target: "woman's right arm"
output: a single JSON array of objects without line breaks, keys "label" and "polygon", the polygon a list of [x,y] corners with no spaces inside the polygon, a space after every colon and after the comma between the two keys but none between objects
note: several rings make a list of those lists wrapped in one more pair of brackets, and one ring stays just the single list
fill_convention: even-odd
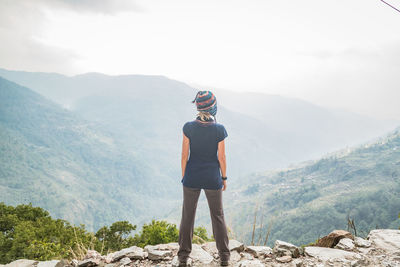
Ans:
[{"label": "woman's right arm", "polygon": [[[225,148],[225,144],[224,140],[223,140],[218,143],[218,159],[220,166],[221,173],[222,177],[226,177],[226,163]],[[226,189],[227,185],[226,180],[223,180],[223,187],[222,191],[224,191]]]}]

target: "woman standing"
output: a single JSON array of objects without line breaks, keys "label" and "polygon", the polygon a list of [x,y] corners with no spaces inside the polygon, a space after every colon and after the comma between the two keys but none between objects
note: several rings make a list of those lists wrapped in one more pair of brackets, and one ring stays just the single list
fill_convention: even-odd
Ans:
[{"label": "woman standing", "polygon": [[[222,191],[226,191],[227,185],[226,169],[225,146],[224,139],[228,136],[224,126],[216,122],[215,117],[217,110],[217,103],[215,95],[210,91],[199,91],[192,103],[196,103],[197,109],[199,112],[196,119],[185,123],[183,127],[182,159],[181,163],[182,169],[183,198],[182,215],[179,232],[179,247],[178,255],[180,266],[186,266],[187,259],[192,249],[192,242],[196,209],[201,189],[205,190],[211,217],[213,234],[220,258],[220,264],[223,266],[228,266],[230,257],[229,242],[224,216],[222,200]],[[190,150],[190,156],[188,161],[189,152]]]}]

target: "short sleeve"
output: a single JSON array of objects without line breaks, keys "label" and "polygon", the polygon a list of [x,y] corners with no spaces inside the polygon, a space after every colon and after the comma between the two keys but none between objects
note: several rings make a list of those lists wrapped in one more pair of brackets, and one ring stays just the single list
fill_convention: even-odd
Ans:
[{"label": "short sleeve", "polygon": [[217,133],[218,142],[219,142],[225,139],[228,135],[226,130],[224,126],[223,125],[219,125]]},{"label": "short sleeve", "polygon": [[183,133],[184,133],[186,137],[190,138],[190,126],[189,122],[186,122],[183,127]]}]

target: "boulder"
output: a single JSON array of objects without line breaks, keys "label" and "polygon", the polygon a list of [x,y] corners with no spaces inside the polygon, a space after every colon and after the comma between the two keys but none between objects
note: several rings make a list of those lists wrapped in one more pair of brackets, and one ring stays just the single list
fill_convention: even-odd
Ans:
[{"label": "boulder", "polygon": [[[179,261],[178,256],[175,256],[172,261],[171,264],[172,267],[178,267],[179,265]],[[187,261],[186,266],[189,267],[193,265],[192,263],[192,259],[190,258],[188,258]]]},{"label": "boulder", "polygon": [[343,259],[351,261],[352,260],[358,260],[362,258],[359,254],[352,252],[342,250],[338,249],[321,247],[309,246],[311,247],[305,247],[305,254],[308,256],[316,258],[323,260],[343,260]]},{"label": "boulder", "polygon": [[277,257],[275,260],[281,263],[287,263],[291,261],[292,261],[292,257],[290,256],[283,256],[281,257]]},{"label": "boulder", "polygon": [[116,252],[110,254],[105,257],[107,263],[111,262],[115,262],[122,258],[127,257],[131,259],[145,259],[147,256],[147,252],[145,252],[142,248],[135,246],[131,246],[133,247],[126,248]]},{"label": "boulder", "polygon": [[78,267],[90,267],[99,265],[99,264],[101,260],[102,259],[96,258],[92,259],[88,259],[81,261],[78,262]]},{"label": "boulder", "polygon": [[358,247],[369,248],[371,245],[371,241],[367,240],[364,239],[359,237],[355,237],[354,240],[355,245]]},{"label": "boulder", "polygon": [[242,252],[244,249],[244,244],[236,240],[232,239],[233,240],[229,240],[229,247],[230,251],[235,250],[239,252]]},{"label": "boulder", "polygon": [[353,250],[355,247],[354,241],[352,239],[348,238],[342,238],[335,247],[335,248],[345,250]]},{"label": "boulder", "polygon": [[218,256],[218,251],[216,247],[216,242],[208,242],[201,245],[201,247],[211,255],[215,255],[216,253]]},{"label": "boulder", "polygon": [[85,261],[85,259],[96,258],[100,258],[101,260],[102,256],[99,252],[98,252],[95,250],[87,250],[87,252],[84,258]]},{"label": "boulder", "polygon": [[40,261],[37,265],[37,267],[61,267],[68,266],[68,264],[66,264],[66,261],[63,261],[64,264],[62,264],[60,260],[51,260],[49,261]]},{"label": "boulder", "polygon": [[18,259],[20,260],[17,260],[5,265],[5,267],[31,267],[38,264],[38,261],[32,260],[22,259]]},{"label": "boulder", "polygon": [[385,251],[390,254],[394,254],[399,252],[400,250],[400,230],[384,229],[375,229],[377,230],[372,230],[369,234],[367,238],[370,242],[371,240],[372,245]]},{"label": "boulder", "polygon": [[237,262],[241,260],[241,255],[235,250],[233,251],[231,251],[230,260],[232,262]]},{"label": "boulder", "polygon": [[209,264],[214,260],[213,256],[212,256],[199,245],[197,244],[192,244],[192,250],[189,256],[192,260],[196,262],[200,262],[202,264]]},{"label": "boulder", "polygon": [[300,255],[300,251],[298,247],[290,243],[279,240],[276,240],[275,243],[273,250],[273,253],[277,255],[278,257],[285,256],[291,256],[295,258],[299,257]]},{"label": "boulder", "polygon": [[172,251],[164,250],[158,250],[150,249],[146,252],[148,253],[147,257],[151,260],[166,260],[170,258],[173,254]]},{"label": "boulder", "polygon": [[173,254],[171,250],[169,250],[171,247],[170,248],[168,244],[160,244],[156,245],[147,245],[144,247],[144,251],[147,252],[147,257],[151,260],[166,260],[173,256]]},{"label": "boulder", "polygon": [[321,247],[325,247],[332,248],[343,238],[349,238],[353,240],[354,240],[354,238],[352,234],[346,231],[342,230],[334,230],[328,235],[318,240],[315,246]]},{"label": "boulder", "polygon": [[131,259],[129,257],[126,257],[122,258],[119,262],[119,266],[124,266],[129,264],[130,262],[131,264]]},{"label": "boulder", "polygon": [[258,257],[257,258],[261,256],[272,254],[272,249],[270,247],[266,246],[247,246],[245,249],[245,251],[250,253],[254,255],[254,257]]}]

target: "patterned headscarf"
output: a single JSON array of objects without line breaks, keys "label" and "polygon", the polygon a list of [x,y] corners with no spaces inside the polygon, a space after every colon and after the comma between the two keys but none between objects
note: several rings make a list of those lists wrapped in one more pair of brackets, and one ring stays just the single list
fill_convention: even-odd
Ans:
[{"label": "patterned headscarf", "polygon": [[217,110],[217,103],[215,95],[210,91],[198,91],[195,98],[192,102],[192,103],[196,103],[197,109],[199,111],[209,112],[211,115],[215,117]]}]

